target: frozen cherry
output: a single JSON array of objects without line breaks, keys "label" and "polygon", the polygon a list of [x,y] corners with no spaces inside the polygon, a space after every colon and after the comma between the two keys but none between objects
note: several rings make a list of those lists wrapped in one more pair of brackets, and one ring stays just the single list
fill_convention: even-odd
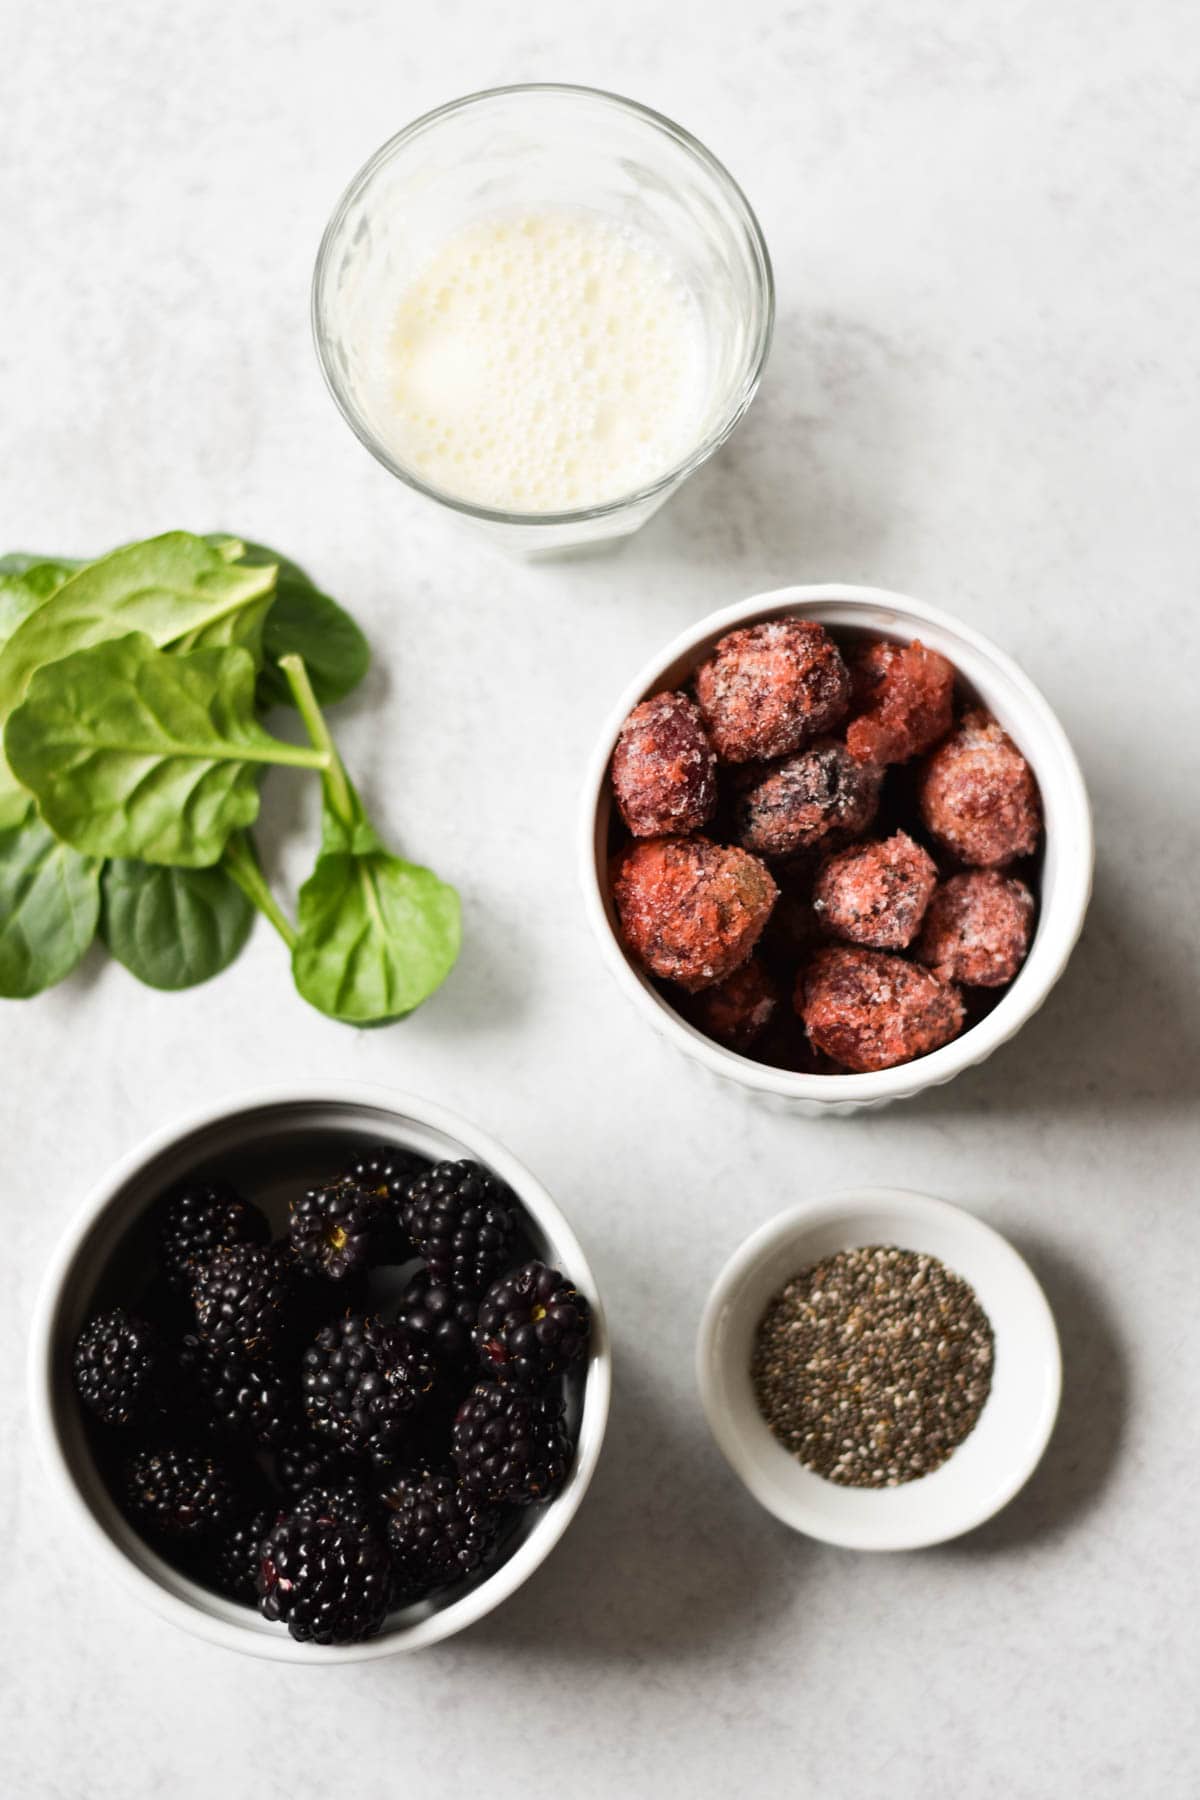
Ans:
[{"label": "frozen cherry", "polygon": [[849,701],[849,674],[838,648],[823,626],[813,621],[785,617],[737,630],[723,638],[695,676],[698,703],[719,758],[732,763],[774,759],[792,754],[805,743],[837,726],[846,715]]},{"label": "frozen cherry", "polygon": [[898,1065],[930,1052],[950,1041],[962,1027],[964,1011],[961,997],[956,987],[944,985],[928,971],[897,956],[856,947],[838,946],[817,950],[798,979],[795,1000],[812,1046],[852,1072],[872,1072]]},{"label": "frozen cherry", "polygon": [[710,818],[717,804],[716,759],[697,706],[686,694],[666,691],[637,705],[623,726],[613,755],[611,773],[614,793],[625,824],[634,837],[685,835],[702,827]]},{"label": "frozen cherry", "polygon": [[612,892],[624,942],[631,953],[652,975],[677,982],[690,991],[699,991],[724,979],[748,959],[767,921],[778,891],[768,869],[757,859],[739,848],[719,846],[706,839],[669,837],[632,843],[617,855],[612,870]]},{"label": "frozen cherry", "polygon": [[1041,807],[1036,781],[1025,758],[994,718],[980,708],[968,712],[949,738],[929,757],[920,775],[918,798],[923,821],[936,840],[966,865],[998,869],[1037,849],[1041,826]]},{"label": "frozen cherry", "polygon": [[760,1038],[776,1013],[779,997],[775,983],[761,962],[754,956],[728,977],[697,995],[691,1005],[689,1015],[696,1026],[708,1036],[736,1051],[745,1052]]},{"label": "frozen cherry", "polygon": [[1034,913],[1033,895],[1024,883],[991,870],[956,874],[937,888],[927,911],[915,953],[919,961],[928,966],[940,981],[987,988],[1004,986],[1014,978],[1027,955]]},{"label": "frozen cherry", "polygon": [[755,773],[740,792],[737,808],[738,836],[743,846],[759,855],[778,857],[859,835],[870,827],[878,810],[883,768],[856,760],[841,742],[826,740]]},{"label": "frozen cherry", "polygon": [[877,949],[902,949],[912,944],[938,881],[936,866],[926,851],[901,830],[885,840],[855,845],[827,858],[817,876],[813,892],[813,909],[825,929],[835,937]]},{"label": "frozen cherry", "polygon": [[846,731],[846,742],[853,756],[863,761],[885,764],[904,762],[928,749],[948,732],[953,722],[954,669],[948,660],[915,640],[909,645],[877,640],[855,657],[852,672],[854,718]]}]

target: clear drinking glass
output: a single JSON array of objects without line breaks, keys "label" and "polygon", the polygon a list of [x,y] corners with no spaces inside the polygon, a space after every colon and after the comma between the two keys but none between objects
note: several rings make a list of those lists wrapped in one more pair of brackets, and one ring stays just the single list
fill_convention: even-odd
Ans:
[{"label": "clear drinking glass", "polygon": [[[775,311],[771,265],[761,231],[746,198],[725,168],[681,126],[627,99],[584,87],[537,84],[496,89],[459,99],[415,121],[386,143],[355,177],[336,208],[320,246],[313,282],[312,315],[317,352],[328,386],[345,419],[371,453],[405,484],[521,551],[560,550],[632,534],[727,439],[755,395],[770,346]],[[703,376],[707,390],[696,441],[677,463],[648,484],[597,505],[559,512],[500,512],[441,491],[412,470],[391,447],[371,373],[387,333],[388,316],[405,284],[449,235],[493,214],[537,208],[585,210],[656,245],[689,291],[701,322]]]}]

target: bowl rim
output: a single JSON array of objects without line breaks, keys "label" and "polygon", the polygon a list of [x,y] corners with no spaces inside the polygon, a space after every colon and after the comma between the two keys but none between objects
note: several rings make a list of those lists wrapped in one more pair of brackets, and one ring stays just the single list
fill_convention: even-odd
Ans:
[{"label": "bowl rim", "polygon": [[[532,82],[506,84],[477,90],[444,103],[411,120],[375,150],[346,185],[329,218],[319,244],[310,285],[310,328],[322,377],[338,411],[367,451],[390,473],[415,492],[467,518],[490,526],[571,527],[608,519],[665,497],[713,456],[731,436],[757,395],[773,342],[776,308],[774,272],[763,230],[744,190],[723,162],[697,137],[669,116],[615,91],[580,83]],[[484,104],[527,95],[546,95],[603,102],[680,145],[726,193],[743,231],[756,268],[761,300],[759,327],[741,379],[702,440],[666,472],[637,488],[595,505],[544,512],[516,512],[469,501],[423,479],[399,459],[377,435],[340,380],[331,358],[326,324],[325,281],[337,236],[349,211],[381,169],[418,136],[462,112]]]},{"label": "bowl rim", "polygon": [[[1057,1325],[1043,1288],[1022,1254],[995,1228],[962,1206],[916,1190],[862,1185],[820,1194],[778,1213],[749,1234],[719,1269],[702,1312],[695,1345],[695,1376],[706,1421],[722,1456],[750,1493],[772,1515],[800,1534],[840,1548],[873,1552],[918,1550],[953,1540],[985,1523],[1007,1505],[1033,1475],[1053,1434],[1061,1401],[1062,1359]],[[905,1221],[920,1220],[950,1228],[961,1240],[970,1240],[996,1263],[1006,1265],[1024,1287],[1023,1303],[1032,1334],[1040,1335],[1046,1385],[1040,1418],[1006,1478],[983,1492],[975,1506],[964,1507],[947,1529],[944,1523],[923,1531],[857,1527],[831,1528],[813,1519],[801,1502],[792,1508],[781,1506],[774,1488],[760,1480],[757,1464],[743,1452],[741,1436],[727,1409],[718,1402],[714,1369],[718,1363],[717,1332],[732,1290],[768,1255],[824,1222],[849,1221],[868,1211],[889,1212],[901,1232]],[[905,1485],[911,1490],[920,1488],[920,1482]]]},{"label": "bowl rim", "polygon": [[[988,637],[941,608],[893,590],[855,583],[791,584],[732,603],[686,628],[644,664],[609,711],[586,769],[581,798],[578,856],[585,911],[605,963],[621,988],[657,1031],[684,1053],[721,1077],[762,1094],[841,1110],[906,1097],[942,1083],[985,1059],[1020,1030],[1058,982],[1082,931],[1092,890],[1095,848],[1091,806],[1079,762],[1062,725],[1044,695],[1019,664]],[[790,610],[818,617],[823,608],[887,609],[917,625],[931,625],[958,639],[997,672],[1030,715],[1055,756],[1080,853],[1062,867],[1057,929],[1036,987],[1017,977],[993,1010],[951,1042],[925,1056],[881,1071],[835,1075],[806,1074],[772,1067],[717,1044],[688,1023],[629,961],[610,923],[597,857],[598,818],[617,735],[635,704],[660,688],[665,671],[677,662],[694,658],[705,641],[768,614]]]},{"label": "bowl rim", "polygon": [[[594,1475],[604,1440],[611,1397],[612,1355],[604,1308],[592,1269],[574,1231],[546,1189],[523,1163],[487,1132],[452,1110],[408,1092],[368,1081],[270,1084],[208,1103],[159,1128],[122,1155],[93,1185],[55,1246],[39,1287],[30,1324],[27,1398],[32,1434],[44,1473],[90,1544],[126,1591],[164,1619],[219,1646],[268,1659],[308,1665],[356,1662],[415,1651],[450,1637],[485,1616],[517,1590],[552,1551],[575,1516]],[[168,1590],[135,1564],[101,1524],[77,1484],[57,1426],[61,1401],[54,1384],[59,1315],[64,1287],[95,1224],[118,1193],[147,1165],[182,1139],[244,1113],[293,1106],[356,1106],[408,1118],[452,1139],[506,1182],[555,1243],[592,1308],[593,1328],[575,1458],[565,1487],[543,1510],[537,1524],[511,1558],[477,1586],[422,1619],[356,1644],[322,1646],[297,1642],[281,1627],[278,1634],[237,1625]]]}]

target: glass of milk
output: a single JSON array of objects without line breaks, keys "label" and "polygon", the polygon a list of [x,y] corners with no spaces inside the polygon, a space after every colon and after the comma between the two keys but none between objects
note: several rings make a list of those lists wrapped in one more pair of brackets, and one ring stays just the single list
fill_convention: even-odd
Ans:
[{"label": "glass of milk", "polygon": [[342,414],[373,455],[410,487],[523,552],[567,549],[633,533],[728,438],[755,394],[770,347],[774,310],[771,265],[759,226],[741,190],[721,164],[680,126],[628,100],[580,86],[534,85],[491,90],[452,103],[417,120],[382,147],[347,188],[323,237],[312,287],[314,333],[323,372]]}]

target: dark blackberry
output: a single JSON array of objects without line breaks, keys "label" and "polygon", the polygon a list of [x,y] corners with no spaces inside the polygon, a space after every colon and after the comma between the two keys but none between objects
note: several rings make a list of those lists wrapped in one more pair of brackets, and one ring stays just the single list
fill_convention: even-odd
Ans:
[{"label": "dark blackberry", "polygon": [[386,1324],[372,1316],[352,1315],[323,1329],[301,1361],[301,1385],[307,1419],[317,1435],[347,1451],[382,1461],[394,1454],[426,1396],[433,1391],[439,1370],[428,1350],[401,1327]]},{"label": "dark blackberry", "polygon": [[345,1315],[349,1311],[362,1311],[366,1305],[368,1282],[366,1269],[355,1270],[336,1280],[329,1279],[300,1256],[289,1237],[277,1239],[272,1248],[293,1282],[292,1317],[294,1340],[300,1342],[311,1340],[322,1326]]},{"label": "dark blackberry", "polygon": [[164,1370],[164,1349],[158,1333],[146,1320],[118,1308],[91,1317],[80,1333],[74,1347],[72,1367],[76,1389],[83,1404],[107,1426],[124,1428],[151,1415],[161,1400]]},{"label": "dark blackberry", "polygon": [[517,1229],[503,1189],[493,1176],[476,1162],[442,1162],[410,1185],[403,1210],[403,1222],[416,1249],[427,1263],[434,1282],[471,1294],[480,1294],[511,1258]]},{"label": "dark blackberry", "polygon": [[381,1495],[386,1509],[385,1535],[394,1575],[397,1601],[406,1602],[443,1587],[479,1569],[488,1562],[496,1546],[501,1515],[488,1502],[468,1492],[454,1475],[438,1471],[422,1471],[397,1477]]},{"label": "dark blackberry", "polygon": [[274,1448],[274,1471],[276,1483],[286,1497],[291,1498],[327,1481],[333,1482],[346,1474],[348,1466],[346,1458],[326,1441],[318,1439],[303,1420],[287,1432],[281,1443]]},{"label": "dark blackberry", "polygon": [[292,1305],[296,1282],[283,1260],[274,1251],[250,1245],[236,1245],[215,1250],[200,1269],[193,1286],[193,1299],[199,1336],[213,1354],[251,1360],[268,1360],[278,1351],[295,1321]]},{"label": "dark blackberry", "polygon": [[387,1199],[344,1178],[310,1189],[289,1206],[289,1238],[301,1264],[335,1284],[384,1260],[398,1232],[394,1212]]},{"label": "dark blackberry", "polygon": [[483,1382],[473,1389],[458,1411],[451,1438],[453,1460],[464,1487],[472,1494],[498,1504],[525,1505],[543,1502],[559,1491],[574,1455],[563,1428],[563,1402],[555,1396],[526,1394]]},{"label": "dark blackberry", "polygon": [[393,1147],[377,1148],[363,1152],[354,1158],[342,1177],[390,1204],[395,1217],[399,1221],[403,1202],[412,1183],[429,1166],[426,1158]]},{"label": "dark blackberry", "polygon": [[471,1362],[473,1354],[472,1332],[476,1323],[477,1305],[473,1297],[434,1281],[428,1270],[423,1270],[415,1275],[403,1295],[395,1313],[395,1322],[420,1341],[426,1343],[443,1365],[465,1366]]},{"label": "dark blackberry", "polygon": [[140,1451],[127,1462],[125,1476],[125,1508],[133,1522],[150,1535],[182,1542],[214,1535],[233,1520],[238,1510],[238,1494],[228,1470],[216,1459],[201,1452],[165,1447]]},{"label": "dark blackberry", "polygon": [[392,1581],[389,1557],[378,1535],[367,1525],[338,1523],[297,1514],[280,1514],[262,1542],[257,1586],[259,1610],[268,1621],[285,1623],[293,1639],[323,1644],[356,1642],[376,1634],[383,1622],[389,1605]]},{"label": "dark blackberry", "polygon": [[167,1281],[177,1291],[187,1293],[202,1263],[218,1248],[239,1244],[265,1245],[271,1236],[266,1218],[257,1207],[240,1197],[227,1182],[192,1182],[180,1188],[162,1204],[159,1231],[159,1261]]},{"label": "dark blackberry", "polygon": [[484,1367],[493,1381],[531,1391],[542,1389],[585,1354],[591,1325],[589,1303],[563,1274],[535,1260],[493,1283],[480,1304],[474,1341]]},{"label": "dark blackberry", "polygon": [[299,1395],[296,1380],[270,1362],[251,1363],[234,1356],[212,1353],[198,1337],[188,1333],[182,1341],[179,1356],[186,1391],[185,1406],[191,1401],[201,1425],[221,1435],[248,1437],[258,1446],[283,1445],[299,1421]]},{"label": "dark blackberry", "polygon": [[426,1398],[385,1468],[385,1473],[408,1473],[427,1468],[450,1467],[450,1441],[454,1420],[472,1379],[462,1370],[458,1380],[452,1382],[443,1377]]},{"label": "dark blackberry", "polygon": [[376,1521],[378,1510],[364,1481],[353,1473],[335,1474],[307,1488],[294,1500],[290,1508],[292,1513],[312,1520],[341,1525],[371,1525]]},{"label": "dark blackberry", "polygon": [[214,1539],[209,1554],[200,1566],[199,1573],[226,1596],[250,1606],[256,1605],[261,1545],[276,1516],[275,1508],[268,1507],[240,1517]]}]

